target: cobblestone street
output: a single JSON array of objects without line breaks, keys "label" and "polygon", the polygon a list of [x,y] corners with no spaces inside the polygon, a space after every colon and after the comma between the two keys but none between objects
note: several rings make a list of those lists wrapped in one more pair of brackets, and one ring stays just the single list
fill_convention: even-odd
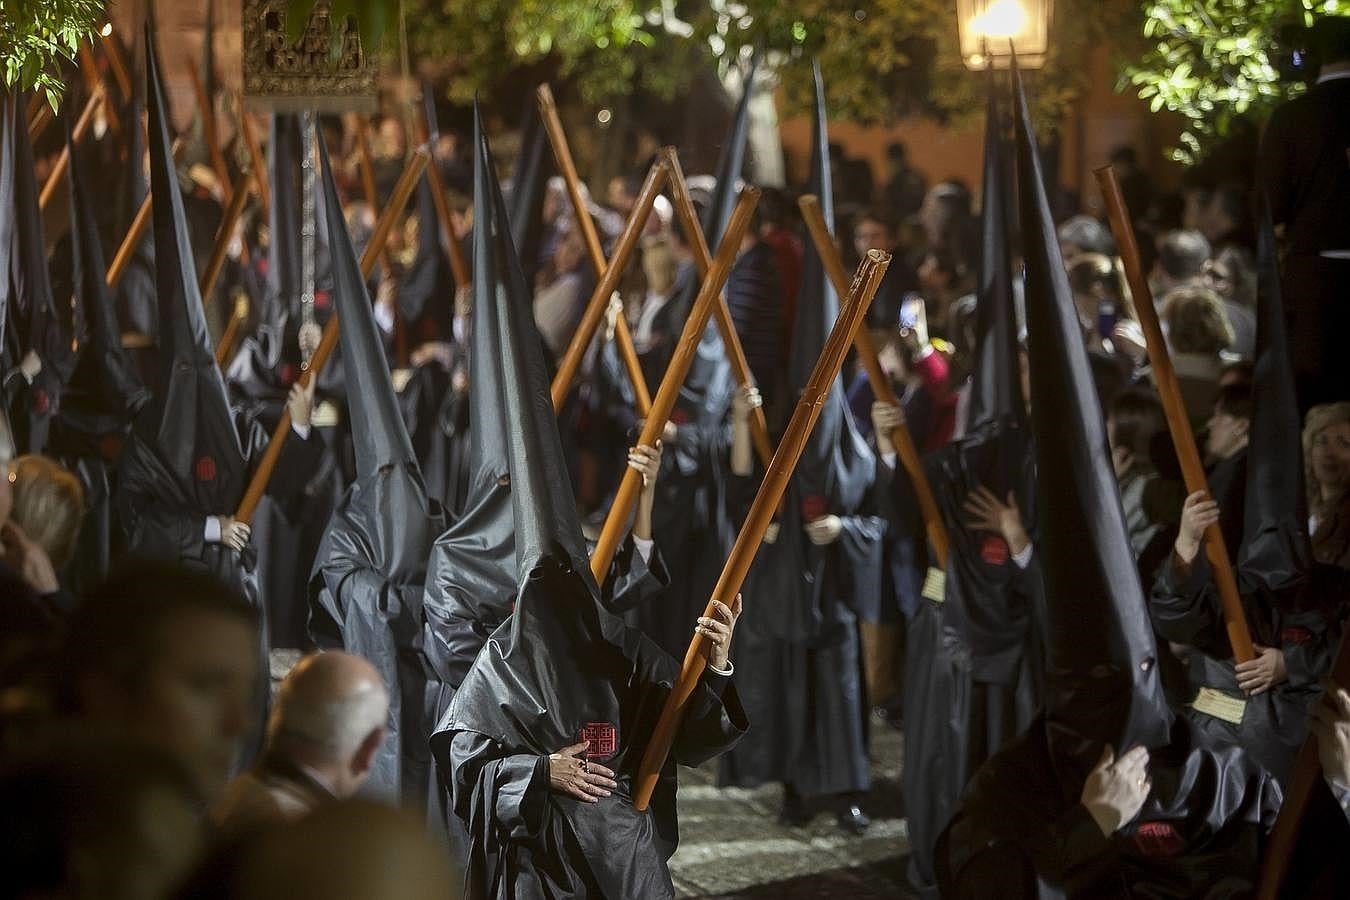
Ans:
[{"label": "cobblestone street", "polygon": [[774,784],[752,790],[715,788],[715,763],[696,770],[682,770],[679,797],[681,845],[671,864],[678,896],[693,898],[861,898],[901,898],[911,896],[905,887],[904,868],[908,850],[906,824],[902,816],[899,780],[903,749],[902,735],[874,720],[872,736],[874,788],[863,808],[874,822],[864,837],[851,837],[839,831],[831,814],[823,811],[805,828],[786,828],[777,822],[782,789]]}]

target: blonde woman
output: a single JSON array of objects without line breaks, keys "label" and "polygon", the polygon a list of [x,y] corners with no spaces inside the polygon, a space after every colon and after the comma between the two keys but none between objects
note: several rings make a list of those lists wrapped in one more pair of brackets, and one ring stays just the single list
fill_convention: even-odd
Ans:
[{"label": "blonde woman", "polygon": [[1306,415],[1303,441],[1310,516],[1309,528],[1315,557],[1321,562],[1350,568],[1350,401],[1314,406]]}]

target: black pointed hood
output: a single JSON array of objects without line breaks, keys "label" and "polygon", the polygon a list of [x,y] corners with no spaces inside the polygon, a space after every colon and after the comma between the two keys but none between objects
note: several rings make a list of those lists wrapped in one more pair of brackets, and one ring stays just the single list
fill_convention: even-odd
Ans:
[{"label": "black pointed hood", "polygon": [[[471,321],[468,398],[470,426],[465,497],[461,516],[436,541],[430,561],[424,605],[431,621],[468,620],[490,630],[506,619],[516,603],[518,588],[515,542],[515,521],[507,437],[509,426],[502,404],[502,378],[497,306],[504,303],[529,303],[528,298],[513,294],[509,270],[503,261],[511,254],[506,230],[496,218],[493,202],[495,169],[485,160],[475,124],[474,206],[476,224],[472,232],[473,313]],[[433,652],[434,657],[448,659],[442,676],[455,688],[464,676],[463,665],[477,653],[477,647],[452,646],[443,654]],[[446,640],[453,628],[435,628],[434,637]]]},{"label": "black pointed hood", "polygon": [[72,374],[76,360],[72,339],[63,327],[54,304],[39,204],[39,191],[27,128],[19,111],[23,108],[18,96],[10,94],[0,155],[13,162],[6,172],[8,205],[0,210],[1,215],[11,220],[8,242],[8,262],[3,307],[6,315],[5,344],[10,366],[17,366],[30,349],[39,355],[43,367],[18,405],[11,408],[16,445],[18,453],[39,453],[45,449],[52,415],[56,412],[63,387]]},{"label": "black pointed hood", "polygon": [[245,488],[244,457],[223,380],[215,360],[197,280],[180,189],[170,147],[167,111],[153,36],[147,24],[146,42],[151,176],[159,317],[159,355],[162,368],[161,390],[138,419],[137,432],[157,453],[163,463],[200,507],[216,513],[231,511]]},{"label": "black pointed hood", "polygon": [[123,430],[150,398],[121,344],[121,330],[106,279],[106,264],[100,241],[93,197],[90,192],[84,152],[69,142],[70,162],[69,166],[72,255],[75,287],[88,329],[88,336],[80,351],[79,359],[63,399],[61,415],[62,424],[91,436],[107,434]]},{"label": "black pointed hood", "polygon": [[711,200],[704,212],[702,224],[709,248],[714,248],[718,246],[729,223],[738,195],[738,182],[744,170],[746,150],[749,132],[749,107],[754,88],[754,82],[759,63],[759,57],[757,53],[743,82],[743,93],[737,106],[731,129],[722,147],[716,172],[716,182]]},{"label": "black pointed hood", "polygon": [[1012,186],[1005,133],[1005,121],[1001,113],[995,72],[991,66],[988,73],[988,98],[983,173],[983,197],[981,215],[982,249],[976,316],[976,347],[966,431],[972,431],[983,424],[1010,417],[1023,424],[1025,417],[1018,358],[1017,326],[1011,272],[1011,257],[1008,240],[1009,204]]},{"label": "black pointed hood", "polygon": [[362,537],[371,566],[387,578],[419,580],[425,570],[428,549],[444,522],[439,506],[428,500],[424,484],[399,408],[365,282],[344,221],[326,145],[320,140],[319,149],[324,211],[332,244],[333,279],[351,421],[360,425],[353,429],[357,480],[343,508],[334,518]]},{"label": "black pointed hood", "polygon": [[533,285],[540,254],[540,245],[543,227],[543,204],[547,182],[553,171],[553,156],[547,144],[547,137],[538,107],[534,101],[535,93],[531,90],[526,99],[521,128],[521,145],[516,168],[513,176],[509,212],[512,239],[528,285]]},{"label": "black pointed hood", "polygon": [[300,187],[297,170],[302,153],[302,129],[298,114],[273,113],[271,122],[269,171],[268,176],[273,195],[269,209],[269,235],[265,324],[284,330],[287,320],[299,312],[302,274],[301,243]]},{"label": "black pointed hood", "polygon": [[1040,539],[1046,593],[1044,632],[1046,679],[1044,707],[1049,741],[1066,790],[1076,791],[1106,742],[1121,752],[1136,745],[1159,747],[1167,742],[1171,719],[1157,664],[1157,649],[1139,576],[1131,550],[1109,452],[1104,423],[1044,188],[1042,167],[1020,77],[1014,67],[1018,177],[1027,274],[1027,321],[1031,370],[1032,424],[1036,450]]},{"label": "black pointed hood", "polygon": [[[594,743],[586,755],[629,777],[633,774],[658,707],[642,703],[642,683],[674,680],[674,661],[656,652],[663,669],[651,674],[639,668],[642,638],[601,607],[587,560],[551,404],[542,351],[522,273],[509,238],[506,208],[492,171],[490,151],[480,128],[476,136],[475,283],[478,287],[476,310],[485,314],[474,328],[492,332],[497,348],[501,416],[506,428],[519,590],[511,617],[492,633],[455,696],[433,742],[439,765],[448,762],[447,736],[456,731],[484,733],[513,752],[550,753],[543,748],[569,745],[596,730],[605,734],[605,743]],[[492,310],[484,308],[490,291]]]},{"label": "black pointed hood", "polygon": [[[546,558],[574,571],[595,589],[551,400],[542,344],[533,321],[531,295],[509,235],[509,217],[494,171],[490,149],[479,119],[475,134],[476,237],[493,250],[483,262],[490,267],[496,287],[494,309],[499,341],[497,357],[500,367],[501,410],[505,420],[516,531],[515,535],[519,580],[523,583]],[[488,195],[477,197],[480,188]]]},{"label": "black pointed hood", "polygon": [[447,339],[450,333],[455,287],[453,274],[445,247],[434,195],[435,188],[425,171],[419,179],[416,191],[417,237],[414,255],[399,284],[398,297],[399,308],[405,322],[411,323],[418,331],[414,336],[417,341]]},{"label": "black pointed hood", "polygon": [[[807,519],[826,513],[853,512],[860,504],[873,476],[874,457],[858,433],[845,401],[842,376],[836,376],[791,482]],[[789,386],[794,398],[804,389],[839,314],[839,300],[812,240],[803,240],[804,252],[789,366]],[[807,191],[816,195],[828,230],[834,230],[834,209],[829,167],[827,122],[823,82],[818,63],[814,70],[815,102],[812,123],[812,157]]]},{"label": "black pointed hood", "polygon": [[1307,528],[1308,517],[1300,423],[1292,365],[1289,355],[1273,227],[1264,194],[1258,191],[1258,281],[1257,327],[1253,381],[1253,412],[1248,449],[1244,531],[1237,563],[1243,591],[1276,590],[1292,585],[1308,571],[1313,559]]}]

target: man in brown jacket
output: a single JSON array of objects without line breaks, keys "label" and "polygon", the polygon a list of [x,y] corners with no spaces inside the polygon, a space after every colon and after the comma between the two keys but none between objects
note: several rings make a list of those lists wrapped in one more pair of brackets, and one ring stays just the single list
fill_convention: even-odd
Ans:
[{"label": "man in brown jacket", "polygon": [[211,818],[223,831],[238,831],[281,820],[299,819],[324,802],[351,797],[365,782],[377,751],[385,738],[389,699],[387,690],[373,666],[364,658],[336,651],[313,654],[301,660],[283,681],[269,722],[264,752],[254,768],[234,779],[212,811]]}]

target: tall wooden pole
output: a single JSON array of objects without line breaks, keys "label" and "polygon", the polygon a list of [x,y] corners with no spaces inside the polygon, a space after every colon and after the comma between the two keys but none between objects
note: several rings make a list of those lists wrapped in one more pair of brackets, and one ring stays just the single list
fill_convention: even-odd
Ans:
[{"label": "tall wooden pole", "polygon": [[233,193],[233,188],[227,163],[218,143],[218,134],[214,106],[214,98],[208,96],[194,61],[188,58],[186,67],[202,120],[203,136],[212,164],[221,187],[224,202],[229,203]]},{"label": "tall wooden pole", "polygon": [[215,356],[218,367],[223,370],[227,364],[239,339],[250,312],[250,306],[247,296],[241,293],[237,298],[230,319],[224,332],[217,345]]},{"label": "tall wooden pole", "polygon": [[[64,178],[70,162],[70,145],[62,148],[42,188],[39,199],[39,209],[45,211],[55,194],[57,187]],[[106,93],[101,85],[92,92],[72,130],[72,144],[80,141],[90,126],[98,106],[106,100]]]},{"label": "tall wooden pole", "polygon": [[447,254],[457,289],[470,285],[470,269],[462,247],[456,233],[444,185],[431,143],[434,123],[427,118],[430,113],[424,110],[424,115],[421,120],[421,141],[428,146],[431,157],[426,173],[443,239],[445,243],[444,249]]},{"label": "tall wooden pole", "polygon": [[[1113,169],[1108,166],[1093,170],[1102,191],[1120,256],[1133,297],[1137,318],[1145,336],[1152,373],[1161,400],[1188,493],[1208,492],[1208,484],[1146,276],[1143,270],[1130,216]],[[1237,663],[1255,659],[1255,652],[1227,548],[1217,522],[1205,530],[1205,547],[1219,594],[1229,640]]]},{"label": "tall wooden pole", "polygon": [[134,95],[129,71],[118,38],[110,26],[99,33],[109,65],[124,101],[130,98]]},{"label": "tall wooden pole", "polygon": [[[914,487],[929,542],[939,567],[946,568],[949,552],[950,540],[916,446],[906,424],[902,423],[892,430],[891,438],[899,461]],[[799,199],[799,207],[811,238],[829,279],[840,297],[847,296],[848,281],[840,255],[826,224],[818,198],[812,195],[805,195]],[[881,367],[876,349],[866,328],[859,328],[854,337],[854,345],[866,372],[875,397],[880,402],[898,406],[900,402],[892,387],[890,379]]]},{"label": "tall wooden pole", "polygon": [[[82,42],[79,48],[79,67],[87,89],[91,95],[95,90],[102,88],[106,92],[105,76],[99,69],[90,43]],[[108,125],[115,136],[120,138],[122,131],[122,126],[115,103],[105,102],[103,106],[103,114]]]},{"label": "tall wooden pole", "polygon": [[[389,203],[382,212],[360,261],[362,275],[368,278],[379,258],[379,252],[412,193],[417,181],[428,163],[429,155],[425,148],[419,148],[414,152],[395,187]],[[288,409],[283,411],[269,443],[235,513],[234,520],[249,524],[264,494],[291,429],[291,417]],[[299,383],[307,387],[323,368],[336,347],[340,336],[338,315],[333,315],[326,324],[319,345],[300,376]]]},{"label": "tall wooden pole", "polygon": [[[551,385],[551,396],[555,410],[560,410],[580,367],[583,357],[603,319],[629,260],[637,245],[653,205],[668,174],[668,169],[664,161],[658,160],[651,168],[639,194],[636,204],[615,247],[614,253],[583,313],[581,321],[566,350]],[[639,408],[639,414],[650,419],[650,408],[645,411]]]},{"label": "tall wooden pole", "polygon": [[[676,213],[679,217],[692,252],[696,268],[700,277],[705,277],[711,263],[711,255],[676,150],[670,146],[661,150],[670,169],[670,185]],[[740,386],[755,386],[755,380],[731,315],[725,293],[719,293],[713,313],[734,378]],[[771,463],[774,450],[768,431],[766,417],[762,406],[757,406],[751,412],[750,423],[752,439],[761,462],[766,468]]]},{"label": "tall wooden pole", "polygon": [[[889,263],[890,255],[871,250],[863,263],[796,408],[778,450],[746,518],[703,615],[715,617],[715,602],[731,606],[743,583],[821,411],[855,333],[859,327]],[[696,633],[684,658],[678,681],[667,697],[654,730],[646,746],[637,774],[634,803],[637,810],[646,810],[670,750],[684,710],[706,664],[708,648],[705,636]]]},{"label": "tall wooden pole", "polygon": [[[545,84],[538,87],[536,94],[543,124],[574,210],[575,220],[583,238],[596,278],[603,279],[607,265],[598,231],[587,207],[580,180],[550,87]],[[646,419],[653,403],[626,318],[621,314],[615,318],[615,340],[621,361],[634,389],[635,403],[639,416]]]},{"label": "tall wooden pole", "polygon": [[[131,261],[151,219],[153,195],[148,191],[112,261],[105,277],[105,281],[109,288],[115,287]],[[178,137],[173,144],[172,152],[175,163],[179,160],[185,147],[183,139]]]},{"label": "tall wooden pole", "polygon": [[[646,417],[638,443],[653,447],[660,438],[694,358],[713,307],[736,259],[759,197],[758,189],[748,187],[742,190],[721,245],[692,308],[652,406],[651,414]],[[627,467],[591,556],[591,566],[598,583],[602,583],[628,527],[629,519],[642,487],[642,474]]]},{"label": "tall wooden pole", "polygon": [[200,282],[200,291],[204,307],[209,307],[216,281],[222,269],[234,231],[247,202],[253,177],[252,173],[244,173],[241,177],[226,209],[216,236],[212,251]]},{"label": "tall wooden pole", "polygon": [[239,130],[247,150],[260,204],[260,213],[264,221],[270,221],[270,204],[271,200],[269,178],[267,163],[249,113],[241,104],[239,110]]}]

